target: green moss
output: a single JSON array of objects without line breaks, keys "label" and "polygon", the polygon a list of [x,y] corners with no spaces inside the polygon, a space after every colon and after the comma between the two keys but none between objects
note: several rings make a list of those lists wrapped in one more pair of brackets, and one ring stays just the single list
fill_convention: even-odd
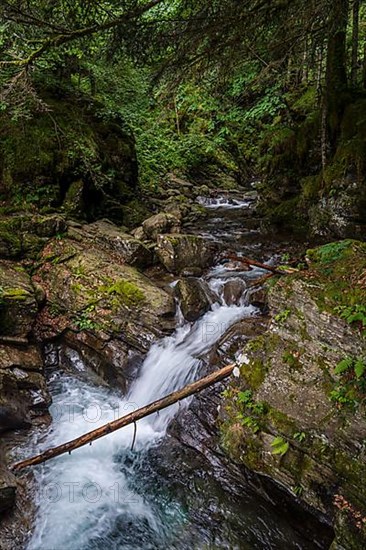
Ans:
[{"label": "green moss", "polygon": [[[311,262],[309,271],[307,275],[309,293],[316,302],[321,310],[330,312],[341,317],[345,308],[356,308],[360,305],[366,304],[366,290],[363,282],[366,268],[366,243],[353,240],[344,240],[307,251],[307,256]],[[288,278],[291,283],[292,278]]]},{"label": "green moss", "polygon": [[268,406],[268,412],[267,414],[268,422],[277,430],[288,437],[293,437],[293,434],[297,432],[297,426],[294,420],[293,420],[288,416],[282,412],[278,410]]},{"label": "green moss", "polygon": [[32,295],[27,291],[21,288],[7,288],[6,290],[2,289],[2,291],[0,288],[0,299],[7,299],[20,301],[24,301]]},{"label": "green moss", "polygon": [[345,241],[332,242],[317,248],[308,250],[307,255],[310,260],[319,264],[333,264],[334,262],[347,261],[352,254],[353,256],[356,247],[357,251],[361,248],[363,248],[366,255],[366,245],[353,240],[343,240]]},{"label": "green moss", "polygon": [[134,284],[128,281],[120,280],[115,283],[106,290],[109,295],[115,295],[123,303],[129,306],[136,306],[140,304],[145,301],[145,295],[141,289]]},{"label": "green moss", "polygon": [[301,182],[302,191],[301,192],[302,198],[306,201],[312,201],[318,199],[320,192],[322,184],[322,178],[319,174],[314,176],[309,176],[302,179]]},{"label": "green moss", "polygon": [[240,369],[242,375],[250,386],[254,390],[258,389],[263,382],[266,374],[268,370],[267,366],[259,359],[252,359],[249,364],[243,364]]}]

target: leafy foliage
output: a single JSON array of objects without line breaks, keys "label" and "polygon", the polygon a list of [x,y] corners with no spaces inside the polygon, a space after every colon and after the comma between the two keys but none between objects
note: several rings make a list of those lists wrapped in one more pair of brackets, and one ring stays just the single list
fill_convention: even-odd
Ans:
[{"label": "leafy foliage", "polygon": [[354,408],[366,401],[366,360],[362,357],[346,357],[339,362],[334,371],[336,375],[340,377],[340,380],[330,394],[330,398],[340,406],[348,405]]},{"label": "leafy foliage", "polygon": [[274,455],[278,455],[283,456],[288,452],[289,448],[289,444],[286,440],[279,436],[273,440],[271,444],[272,450],[272,454]]}]

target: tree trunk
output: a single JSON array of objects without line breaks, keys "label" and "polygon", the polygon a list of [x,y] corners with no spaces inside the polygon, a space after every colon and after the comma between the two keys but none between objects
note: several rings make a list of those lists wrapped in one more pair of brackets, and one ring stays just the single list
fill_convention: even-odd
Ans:
[{"label": "tree trunk", "polygon": [[11,467],[12,471],[17,472],[27,467],[46,462],[46,461],[91,443],[96,440],[150,415],[166,408],[186,398],[223,380],[231,375],[235,367],[235,364],[231,364],[191,384],[156,401],[120,418],[68,442],[53,448],[33,457],[14,464]]},{"label": "tree trunk", "polygon": [[358,58],[359,36],[359,20],[360,4],[360,0],[353,0],[353,13],[352,44],[352,58],[351,79],[351,83],[352,87],[357,87],[358,65]]},{"label": "tree trunk", "polygon": [[324,95],[323,100],[323,118],[322,139],[327,142],[322,144],[322,151],[328,151],[328,157],[334,153],[336,145],[345,104],[345,96],[347,89],[346,48],[346,37],[349,12],[349,0],[333,0],[332,9],[328,21],[328,41],[326,65],[326,78]]}]

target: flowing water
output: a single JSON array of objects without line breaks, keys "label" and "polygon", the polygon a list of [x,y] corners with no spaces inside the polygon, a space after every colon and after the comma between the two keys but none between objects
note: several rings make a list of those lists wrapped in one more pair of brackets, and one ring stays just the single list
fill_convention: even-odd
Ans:
[{"label": "flowing water", "polygon": [[[255,494],[222,487],[208,466],[178,444],[173,449],[166,446],[168,425],[190,405],[190,399],[137,422],[136,435],[133,426],[128,426],[87,446],[55,459],[36,469],[38,493],[36,526],[28,545],[28,550],[155,549],[159,548],[196,549],[210,548],[307,549],[323,547],[313,542],[305,541],[273,504],[267,504]],[[184,323],[178,313],[176,333],[152,346],[126,396],[122,398],[117,391],[93,384],[82,375],[83,364],[74,356],[75,368],[82,373],[79,377],[56,371],[49,381],[53,397],[51,428],[38,445],[37,450],[60,444],[181,388],[202,375],[203,358],[232,324],[257,313],[244,294],[239,304],[227,306],[222,296],[222,281],[229,277],[248,277],[248,273],[232,273],[224,265],[214,266],[206,278],[217,298],[210,311],[194,324]],[[229,210],[239,206],[220,203],[224,218]]]}]

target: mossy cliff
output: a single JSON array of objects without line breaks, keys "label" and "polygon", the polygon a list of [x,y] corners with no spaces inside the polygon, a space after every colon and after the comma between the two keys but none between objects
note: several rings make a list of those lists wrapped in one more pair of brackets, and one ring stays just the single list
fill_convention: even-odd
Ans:
[{"label": "mossy cliff", "polygon": [[124,209],[129,202],[136,198],[138,170],[134,138],[122,119],[116,115],[108,114],[104,105],[81,94],[60,89],[38,89],[40,107],[28,113],[26,120],[12,117],[7,113],[0,115],[0,198],[7,210],[38,209],[48,210],[61,208],[72,217],[92,220],[102,216],[106,216],[122,224],[123,218],[130,213]]},{"label": "mossy cliff", "polygon": [[366,99],[362,97],[356,98],[346,108],[341,119],[337,146],[326,167],[322,169],[321,148],[321,114],[316,102],[315,90],[308,89],[303,96],[288,99],[292,115],[292,123],[288,124],[282,123],[269,130],[262,141],[259,163],[263,164],[263,183],[260,188],[261,203],[260,208],[265,218],[265,224],[271,227],[275,226],[301,234],[310,234],[332,238],[364,237],[366,221],[365,161],[366,155]]},{"label": "mossy cliff", "polygon": [[365,415],[366,395],[366,244],[355,241],[340,241],[307,252],[309,269],[279,279],[267,293],[272,319],[267,332],[248,344],[241,357],[240,377],[225,391],[224,412],[221,422],[222,445],[235,460],[252,470],[268,476],[278,482],[299,499],[316,510],[335,526],[336,538],[332,548],[360,549],[366,545],[366,419]]}]

